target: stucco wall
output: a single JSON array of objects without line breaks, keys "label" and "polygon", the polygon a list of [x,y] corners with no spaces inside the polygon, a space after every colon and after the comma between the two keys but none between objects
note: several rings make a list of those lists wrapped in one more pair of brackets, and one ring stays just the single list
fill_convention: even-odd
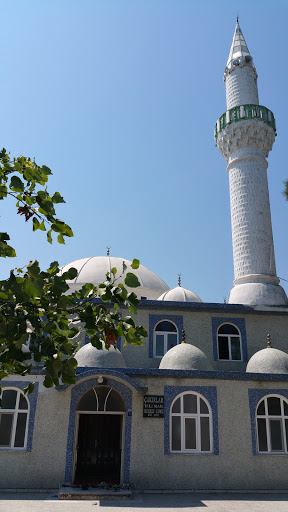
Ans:
[{"label": "stucco wall", "polygon": [[204,379],[169,379],[149,379],[149,394],[164,394],[164,385],[199,386],[217,386],[219,438],[219,455],[209,454],[198,455],[194,454],[164,454],[164,419],[158,418],[142,418],[143,397],[134,395],[131,453],[131,480],[136,488],[143,489],[287,489],[287,455],[253,455],[252,446],[250,413],[248,395],[248,388],[258,389],[265,388],[275,389],[288,388],[288,383],[267,383],[240,381],[220,381]]},{"label": "stucco wall", "polygon": [[[68,424],[70,403],[70,392],[60,392],[54,389],[46,389],[40,384],[39,388],[33,434],[32,447],[31,452],[19,451],[12,451],[0,450],[0,488],[58,488],[59,484],[64,482]],[[25,378],[25,380],[33,380],[33,377]],[[41,378],[37,377],[37,381],[42,380]],[[5,379],[5,384],[9,383]],[[12,380],[16,380],[14,376]]]},{"label": "stucco wall", "polygon": [[[246,335],[248,355],[248,359],[256,352],[266,347],[266,340],[268,332],[271,336],[272,344],[275,348],[288,352],[288,313],[282,315],[266,312],[265,314],[254,312],[251,314],[244,314],[234,313],[234,310],[217,312],[201,310],[169,308],[158,309],[139,309],[139,312],[135,319],[137,323],[143,325],[149,332],[149,315],[157,314],[163,317],[163,319],[172,314],[183,318],[183,323],[186,333],[186,342],[194,345],[204,352],[212,364],[215,370],[234,371],[245,371],[247,363],[247,361],[222,361],[214,360],[212,322],[212,318],[221,318],[225,322],[232,322],[236,319],[244,320]],[[142,347],[136,347],[129,345],[121,348],[125,360],[128,367],[135,368],[158,368],[161,360],[160,358],[153,358],[149,357],[149,339],[144,339]]]}]

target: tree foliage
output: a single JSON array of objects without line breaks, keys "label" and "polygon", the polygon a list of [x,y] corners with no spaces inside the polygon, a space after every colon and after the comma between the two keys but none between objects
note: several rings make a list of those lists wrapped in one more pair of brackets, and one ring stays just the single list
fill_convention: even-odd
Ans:
[{"label": "tree foliage", "polygon": [[[77,270],[71,267],[67,272],[61,272],[57,261],[52,262],[46,272],[40,269],[39,264],[36,260],[30,262],[22,268],[11,270],[9,278],[0,282],[0,380],[12,373],[27,375],[31,370],[31,358],[42,367],[45,375],[44,384],[48,388],[61,382],[72,384],[76,382],[75,373],[77,362],[74,355],[79,346],[79,333],[85,332],[93,346],[99,349],[105,348],[113,350],[119,337],[124,337],[124,344],[142,345],[142,338],[148,335],[142,326],[137,326],[131,316],[122,316],[119,311],[120,306],[126,307],[131,315],[137,313],[138,298],[134,292],[128,292],[124,284],[119,283],[120,277],[125,276],[125,285],[131,288],[140,286],[137,276],[128,270],[124,261],[121,275],[117,277],[117,269],[113,267],[107,275],[104,282],[96,286],[90,283],[85,284],[82,289],[73,294],[69,293],[69,280],[76,278]],[[0,199],[4,200],[8,196],[12,196],[16,202],[17,213],[32,223],[33,230],[46,231],[48,243],[52,243],[52,235],[56,233],[58,242],[62,244],[67,236],[73,236],[72,228],[56,217],[55,204],[66,202],[58,191],[51,196],[47,189],[48,176],[52,174],[50,169],[45,166],[40,167],[29,159],[22,157],[11,160],[4,148],[0,154]],[[9,244],[10,238],[8,233],[2,232],[0,236],[0,257],[16,257],[15,249]],[[139,267],[139,260],[134,259],[131,265],[132,271]],[[34,385],[29,385],[26,391],[31,392]],[[29,350],[25,349],[29,344]]]}]

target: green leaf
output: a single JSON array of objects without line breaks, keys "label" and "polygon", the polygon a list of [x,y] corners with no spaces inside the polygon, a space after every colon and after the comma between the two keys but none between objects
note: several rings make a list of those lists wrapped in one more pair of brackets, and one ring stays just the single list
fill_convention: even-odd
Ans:
[{"label": "green leaf", "polygon": [[32,393],[34,390],[35,382],[30,382],[23,390],[25,395],[28,394]]},{"label": "green leaf", "polygon": [[52,235],[51,237],[52,230],[50,229],[47,233],[47,239],[50,244],[52,244]]},{"label": "green leaf", "polygon": [[55,261],[51,263],[49,269],[47,269],[47,272],[52,275],[54,275],[58,273],[59,271],[59,265],[57,261]]},{"label": "green leaf", "polygon": [[133,259],[131,266],[134,270],[139,268],[140,262],[138,259]]},{"label": "green leaf", "polygon": [[53,196],[52,195],[52,199],[53,203],[65,203],[65,200],[64,199],[59,192],[55,192]]},{"label": "green leaf", "polygon": [[46,230],[45,224],[43,219],[40,225],[39,224],[39,229],[43,231],[47,231]]},{"label": "green leaf", "polygon": [[111,270],[111,273],[115,276],[117,272],[117,268],[115,267],[114,266]]},{"label": "green leaf", "polygon": [[43,293],[43,281],[32,279],[30,277],[26,276],[24,280],[23,290],[30,298],[41,297],[42,297]]},{"label": "green leaf", "polygon": [[11,190],[18,192],[23,192],[24,190],[24,185],[20,178],[17,176],[13,176],[11,177],[10,186]]},{"label": "green leaf", "polygon": [[125,280],[125,285],[129,287],[134,288],[140,286],[140,283],[136,275],[132,273],[128,272],[126,275]]},{"label": "green leaf", "polygon": [[39,229],[40,223],[37,218],[37,217],[34,216],[33,219],[33,231],[37,231],[35,230]]},{"label": "green leaf", "polygon": [[58,243],[63,244],[65,244],[65,241],[62,233],[60,233],[57,237],[57,239]]}]

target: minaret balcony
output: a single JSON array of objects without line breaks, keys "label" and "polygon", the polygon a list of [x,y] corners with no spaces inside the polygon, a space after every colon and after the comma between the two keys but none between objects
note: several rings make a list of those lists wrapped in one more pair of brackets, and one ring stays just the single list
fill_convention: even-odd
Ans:
[{"label": "minaret balcony", "polygon": [[216,123],[214,132],[215,140],[217,143],[218,134],[223,130],[230,124],[244,120],[248,120],[255,119],[263,122],[267,124],[272,127],[276,136],[276,124],[274,114],[267,108],[263,106],[259,105],[245,104],[246,105],[236,106],[222,114]]}]

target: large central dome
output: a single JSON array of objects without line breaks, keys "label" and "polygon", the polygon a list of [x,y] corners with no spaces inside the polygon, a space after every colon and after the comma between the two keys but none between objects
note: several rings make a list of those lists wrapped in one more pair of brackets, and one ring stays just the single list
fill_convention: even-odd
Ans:
[{"label": "large central dome", "polygon": [[[68,282],[69,286],[72,291],[77,291],[86,283],[97,285],[105,281],[107,272],[110,272],[113,267],[117,267],[117,273],[116,277],[122,274],[123,260],[128,267],[126,272],[132,272],[137,276],[140,283],[140,287],[128,289],[135,292],[139,299],[144,298],[152,300],[156,300],[162,293],[170,289],[165,282],[141,264],[137,270],[130,269],[131,262],[123,258],[119,258],[107,256],[96,256],[93,257],[76,260],[62,267],[60,272],[64,272],[73,266],[79,272],[76,278]],[[125,274],[116,282],[119,283],[124,283]]]}]

